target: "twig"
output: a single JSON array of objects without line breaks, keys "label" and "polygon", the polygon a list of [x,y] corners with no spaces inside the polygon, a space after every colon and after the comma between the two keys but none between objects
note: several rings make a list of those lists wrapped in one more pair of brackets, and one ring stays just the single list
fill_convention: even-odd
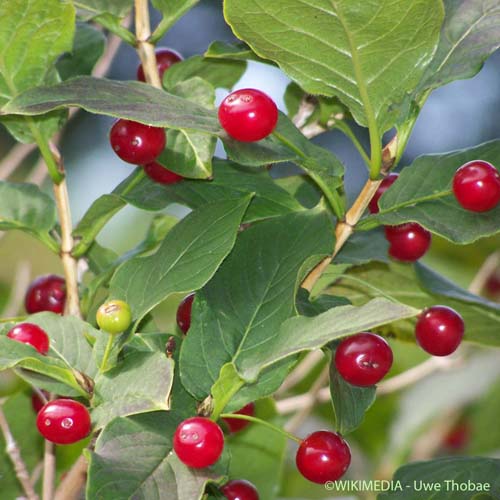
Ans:
[{"label": "twig", "polygon": [[86,480],[86,474],[88,465],[85,458],[82,454],[69,471],[58,487],[55,495],[54,500],[70,500],[78,498],[80,491]]},{"label": "twig", "polygon": [[31,483],[29,474],[16,442],[12,434],[1,405],[0,403],[0,428],[3,434],[6,445],[6,451],[13,465],[17,477],[25,493],[28,500],[38,500],[38,497],[35,492],[32,483]]},{"label": "twig", "polygon": [[0,179],[4,180],[8,178],[22,161],[33,151],[37,148],[35,144],[23,144],[19,143],[12,147],[6,156],[1,160],[0,165]]},{"label": "twig", "polygon": [[35,487],[42,474],[43,468],[43,461],[40,461],[34,468],[32,472],[30,480],[31,484]]},{"label": "twig", "polygon": [[54,497],[54,492],[55,470],[56,465],[55,448],[55,444],[45,439],[44,453],[43,468],[44,473],[43,476],[43,485],[42,496],[43,500],[52,500]]},{"label": "twig", "polygon": [[275,396],[280,396],[296,385],[301,382],[304,378],[312,369],[315,366],[323,359],[323,354],[319,349],[308,353],[304,358],[291,372],[277,391],[276,390]]},{"label": "twig", "polygon": [[473,279],[468,288],[470,292],[479,295],[483,290],[487,282],[490,277],[496,270],[500,265],[500,250],[490,255],[486,259]]},{"label": "twig", "polygon": [[30,263],[27,261],[18,262],[14,277],[11,292],[8,303],[2,313],[4,317],[13,317],[17,315],[22,305],[25,293],[30,281],[31,267]]},{"label": "twig", "polygon": [[[317,102],[315,98],[307,94],[303,96],[296,114],[295,115],[292,120],[294,124],[297,128],[301,129],[305,126],[307,121],[314,112],[316,108]],[[325,131],[322,126],[322,132]],[[302,130],[303,134],[305,132]]]}]

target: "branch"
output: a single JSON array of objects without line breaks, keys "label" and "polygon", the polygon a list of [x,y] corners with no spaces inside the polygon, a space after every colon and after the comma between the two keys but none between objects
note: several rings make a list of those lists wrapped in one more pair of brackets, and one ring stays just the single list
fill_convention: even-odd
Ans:
[{"label": "branch", "polygon": [[279,396],[295,386],[302,381],[305,377],[324,357],[323,352],[319,350],[315,350],[308,353],[300,363],[292,370],[278,390],[276,391],[275,396]]},{"label": "branch", "polygon": [[86,480],[87,462],[84,456],[82,454],[69,471],[57,489],[54,500],[70,500],[78,498],[80,492]]},{"label": "branch", "polygon": [[479,295],[483,290],[487,282],[490,277],[496,270],[500,265],[500,250],[490,255],[486,259],[473,279],[468,288],[470,292]]},{"label": "branch", "polygon": [[11,432],[1,404],[0,405],[0,428],[4,436],[6,445],[6,451],[13,465],[17,477],[25,493],[28,500],[38,500],[38,497],[35,492],[26,466],[21,456],[21,454],[16,442]]},{"label": "branch", "polygon": [[55,445],[51,442],[46,439],[44,445],[44,449],[43,472],[44,470],[43,479],[42,496],[43,500],[52,500],[54,496],[55,468],[56,468]]}]

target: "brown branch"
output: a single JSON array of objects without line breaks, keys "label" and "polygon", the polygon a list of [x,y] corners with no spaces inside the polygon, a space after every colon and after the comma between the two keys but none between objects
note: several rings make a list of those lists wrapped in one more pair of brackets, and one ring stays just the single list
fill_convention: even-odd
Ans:
[{"label": "brown branch", "polygon": [[279,396],[285,393],[302,381],[305,377],[324,357],[323,353],[319,350],[315,350],[308,353],[300,363],[292,370],[278,390],[276,391],[275,396]]},{"label": "brown branch", "polygon": [[70,500],[78,498],[81,489],[85,483],[88,464],[84,456],[82,454],[69,471],[58,488],[55,495],[54,500]]},{"label": "brown branch", "polygon": [[55,445],[51,442],[45,439],[44,448],[43,472],[44,471],[43,477],[42,496],[43,500],[52,500],[54,496],[55,468],[56,468]]},{"label": "brown branch", "polygon": [[4,437],[6,445],[6,451],[13,465],[17,477],[25,493],[28,500],[38,500],[38,497],[35,492],[32,483],[31,484],[29,473],[23,460],[18,446],[11,432],[1,404],[0,405],[0,428]]}]

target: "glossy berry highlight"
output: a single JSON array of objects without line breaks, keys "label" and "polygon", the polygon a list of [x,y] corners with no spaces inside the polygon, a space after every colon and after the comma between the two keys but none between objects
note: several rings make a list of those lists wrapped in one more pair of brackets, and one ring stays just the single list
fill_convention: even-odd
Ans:
[{"label": "glossy berry highlight", "polygon": [[221,491],[228,500],[259,500],[259,495],[257,490],[254,485],[250,482],[245,480],[233,480],[225,484],[222,488],[221,486]]},{"label": "glossy berry highlight", "polygon": [[221,429],[216,423],[205,417],[192,417],[180,423],[174,434],[173,443],[174,450],[180,460],[189,467],[196,468],[203,468],[211,466],[218,460],[222,453],[224,446],[224,437]]},{"label": "glossy berry highlight", "polygon": [[[184,60],[180,53],[172,49],[164,47],[155,49],[156,60],[160,81],[162,81],[165,71],[169,69],[172,65]],[[140,64],[137,69],[137,80],[144,82],[146,82],[145,76],[142,64]]]},{"label": "glossy berry highlight", "polygon": [[219,121],[224,130],[233,138],[242,142],[253,142],[261,140],[270,135],[276,126],[278,119],[278,110],[276,105],[272,99],[262,91],[255,89],[243,89],[234,91],[230,94],[222,101],[218,113]]},{"label": "glossy berry highlight", "polygon": [[110,334],[117,334],[126,331],[129,327],[132,321],[132,313],[129,304],[124,301],[115,299],[104,303],[99,308],[96,315],[96,321],[100,329]]},{"label": "glossy berry highlight", "polygon": [[114,151],[123,161],[137,165],[141,165],[153,162],[164,150],[166,143],[165,129],[151,126],[129,120],[119,119],[113,125],[110,131],[110,143]]},{"label": "glossy berry highlight", "polygon": [[177,310],[176,317],[177,324],[183,333],[186,334],[190,327],[191,321],[191,317],[192,305],[195,297],[195,293],[191,293],[184,298],[180,303]]},{"label": "glossy berry highlight", "polygon": [[392,350],[384,338],[369,332],[363,332],[343,340],[339,345],[335,354],[335,365],[337,370],[344,380],[353,385],[365,387],[377,384],[388,372],[392,366],[393,358]]},{"label": "glossy berry highlight", "polygon": [[375,214],[379,212],[378,202],[381,197],[392,185],[396,181],[399,176],[397,173],[391,173],[385,177],[382,181],[374,195],[370,201],[368,208],[369,208],[370,213]]},{"label": "glossy berry highlight", "polygon": [[299,471],[306,479],[315,483],[323,484],[329,481],[335,481],[341,478],[347,470],[350,464],[351,460],[350,448],[344,439],[337,433],[326,431],[316,431],[303,440],[299,446],[296,456],[296,464]]},{"label": "glossy berry highlight", "polygon": [[465,326],[461,315],[451,308],[438,305],[426,309],[420,316],[417,321],[415,331],[417,341],[423,350],[432,355],[437,356],[446,356],[452,354],[459,346],[463,338]]},{"label": "glossy berry highlight", "polygon": [[88,436],[91,430],[91,421],[89,413],[86,407],[79,402],[69,399],[59,399],[46,403],[38,413],[36,421],[37,427],[41,435],[47,440],[57,444],[71,444],[81,440]]},{"label": "glossy berry highlight", "polygon": [[[251,422],[246,420],[240,419],[234,419],[225,417],[227,418],[223,418],[224,421],[228,426],[231,433],[235,433],[240,431],[247,427]],[[252,402],[246,405],[238,411],[234,412],[235,414],[251,416],[253,417],[255,414],[255,404]]]},{"label": "glossy berry highlight", "polygon": [[13,340],[30,345],[38,351],[41,355],[46,355],[49,350],[49,338],[45,331],[37,325],[30,323],[21,323],[12,328],[6,335]]},{"label": "glossy berry highlight", "polygon": [[66,284],[63,277],[55,275],[46,275],[36,278],[30,285],[25,296],[25,308],[28,314],[32,314],[45,311],[53,312],[57,314],[62,314],[64,310],[66,298]]},{"label": "glossy berry highlight", "polygon": [[460,205],[467,210],[475,212],[483,212],[491,210],[499,204],[500,200],[500,174],[496,168],[491,164],[485,161],[476,160],[467,163],[460,167],[456,172],[453,179],[453,192],[455,197]]},{"label": "glossy berry highlight", "polygon": [[183,177],[165,168],[160,164],[156,162],[146,164],[143,168],[147,176],[157,183],[165,185],[174,184],[184,179]]},{"label": "glossy berry highlight", "polygon": [[408,223],[400,225],[385,227],[385,236],[389,243],[389,255],[397,260],[405,262],[413,262],[423,257],[430,247],[432,237],[430,232],[425,229],[417,223]]}]

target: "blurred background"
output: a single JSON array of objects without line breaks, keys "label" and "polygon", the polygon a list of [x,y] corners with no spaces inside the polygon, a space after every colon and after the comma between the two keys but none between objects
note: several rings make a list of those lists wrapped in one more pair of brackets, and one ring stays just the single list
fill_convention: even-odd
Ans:
[{"label": "blurred background", "polygon": [[[426,435],[428,421],[436,423],[452,414],[459,424],[455,437],[437,447],[436,453],[452,452],[500,454],[500,427],[497,419],[500,412],[500,364],[497,352],[480,353],[464,366],[451,372],[434,375],[401,394],[381,397],[370,411],[369,416],[351,440],[355,454],[357,475],[366,478],[377,472],[383,477],[385,468],[391,469],[394,458],[408,457],[410,445]],[[475,78],[450,84],[435,91],[428,100],[418,120],[401,165],[408,165],[419,155],[444,152],[468,147],[500,137],[500,53],[496,52]],[[66,128],[62,143],[62,151],[67,171],[73,219],[77,222],[93,201],[102,194],[108,193],[134,170],[132,166],[121,161],[112,151],[108,141],[108,132],[113,119],[79,112]],[[234,36],[223,20],[220,1],[203,0],[177,23],[159,45],[174,48],[186,58],[204,52],[213,40],[234,41]],[[19,233],[13,232],[2,236],[0,243],[0,307],[9,301],[8,291],[23,272],[23,279],[51,272],[61,272],[58,260],[35,241]],[[456,247],[435,237],[432,246],[424,261],[466,288],[486,257],[500,247],[500,239],[486,239],[465,247]],[[143,238],[152,214],[129,207],[117,215],[99,236],[99,242],[120,252],[131,248]],[[331,131],[313,140],[332,151],[345,163],[347,195],[352,200],[366,180],[366,170],[355,148],[340,131]],[[235,88],[256,87],[270,94],[284,112],[283,93],[290,80],[276,68],[252,62]],[[282,487],[282,496],[297,498],[342,498],[303,481],[291,466],[285,473],[286,480]],[[129,45],[122,44],[108,74],[111,79],[134,80],[138,61],[135,51]],[[394,344],[396,364],[393,373],[399,372],[426,358],[418,349]],[[304,435],[309,428],[326,427],[331,419],[330,405],[318,405],[318,409],[300,432]],[[0,128],[0,159],[8,152],[13,143],[4,130]],[[35,161],[33,154],[12,178],[23,179]],[[319,364],[294,391],[303,392],[321,369]],[[367,147],[368,141],[367,132],[359,127],[354,130]],[[164,318],[171,318],[175,303],[165,305]],[[175,214],[183,213],[181,207],[171,206],[166,211]],[[159,22],[159,16],[152,12],[152,24]],[[226,92],[218,89],[218,102],[225,96]],[[371,459],[378,464],[375,473],[371,468]],[[223,156],[223,149],[219,146],[216,154]]]}]

